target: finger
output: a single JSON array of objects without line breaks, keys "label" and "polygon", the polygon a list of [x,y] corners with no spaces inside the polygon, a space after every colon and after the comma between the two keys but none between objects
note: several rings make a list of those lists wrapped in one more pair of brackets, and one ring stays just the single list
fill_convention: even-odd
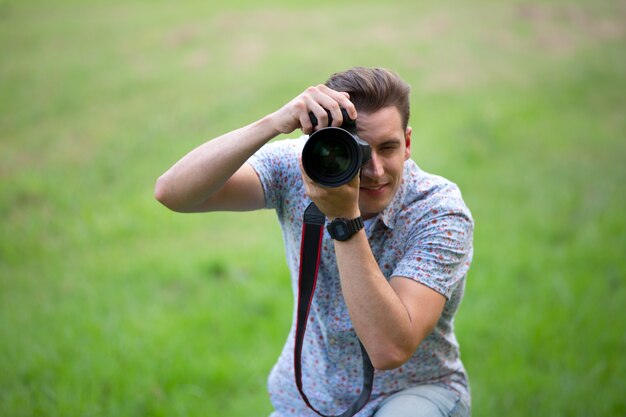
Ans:
[{"label": "finger", "polygon": [[338,100],[340,106],[342,107],[347,111],[348,115],[351,120],[356,120],[358,115],[356,108],[352,102],[349,98],[349,94],[346,93],[346,95],[342,95],[340,99],[341,100]]},{"label": "finger", "polygon": [[340,127],[343,123],[343,114],[342,114],[340,106],[335,102],[336,104],[332,106],[329,110],[331,113],[332,118],[332,122],[331,126]]},{"label": "finger", "polygon": [[[357,116],[357,111],[354,105],[350,100],[350,95],[346,92],[342,92],[334,90],[324,85],[320,86],[320,90],[326,95],[336,102],[339,107],[345,108],[351,120],[356,120]],[[334,112],[332,117],[335,118]]]},{"label": "finger", "polygon": [[343,125],[343,116],[341,110],[341,105],[337,99],[345,99],[344,95],[323,85],[319,85],[317,88],[317,93],[312,96],[321,106],[329,112],[332,119],[332,123],[327,123],[326,126],[328,125],[337,127]]},{"label": "finger", "polygon": [[302,155],[298,156],[298,164],[300,171],[305,179],[307,178],[304,169],[302,161]]},{"label": "finger", "polygon": [[297,115],[300,123],[302,132],[307,135],[311,133],[312,132],[314,127],[309,117],[308,113],[309,112],[305,109],[300,111]]},{"label": "finger", "polygon": [[348,186],[357,190],[361,189],[360,188],[361,176],[361,171],[359,171],[359,174],[354,176],[354,177],[348,184]]},{"label": "finger", "polygon": [[342,117],[339,103],[337,102],[336,98],[340,96],[344,98],[346,97],[329,88],[321,84],[314,87],[309,87],[305,92],[304,97],[307,102],[307,104],[319,120],[318,127],[319,128],[325,127],[330,125],[327,114],[325,115],[314,110],[319,106],[324,109],[324,113],[328,112],[332,118],[332,126],[338,126],[342,124]]},{"label": "finger", "polygon": [[298,160],[300,170],[303,180],[303,182],[305,190],[305,194],[310,198],[312,198],[313,185],[312,187],[313,182],[308,176],[305,171],[303,167],[301,157],[299,157]]},{"label": "finger", "polygon": [[307,175],[304,169],[302,162],[302,158],[300,155],[298,158],[298,165],[301,173],[305,182],[311,181],[310,180],[310,179]]},{"label": "finger", "polygon": [[[325,108],[316,98],[309,96],[305,98],[307,104],[308,110],[314,114],[317,119],[317,124],[311,128],[313,130],[317,130],[328,126],[328,115]],[[309,117],[308,114],[307,112],[307,117]]]}]

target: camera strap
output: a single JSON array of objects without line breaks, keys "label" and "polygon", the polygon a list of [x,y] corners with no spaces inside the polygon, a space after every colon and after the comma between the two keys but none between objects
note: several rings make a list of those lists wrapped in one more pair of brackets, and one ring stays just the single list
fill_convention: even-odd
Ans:
[{"label": "camera strap", "polygon": [[[303,391],[302,382],[301,354],[309,314],[315,290],[320,261],[325,216],[314,203],[310,203],[305,211],[304,216],[301,246],[298,301],[297,308],[297,323],[295,339],[294,360],[295,381],[301,396],[307,406],[321,416],[326,417],[336,417],[323,414],[314,408]],[[363,384],[360,395],[348,409],[337,417],[351,417],[360,411],[369,400],[373,384],[374,369],[366,350],[359,340],[362,355],[363,371]]]}]

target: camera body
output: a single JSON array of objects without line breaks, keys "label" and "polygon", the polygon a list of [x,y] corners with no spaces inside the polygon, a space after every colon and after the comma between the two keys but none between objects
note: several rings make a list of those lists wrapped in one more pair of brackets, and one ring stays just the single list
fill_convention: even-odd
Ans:
[{"label": "camera body", "polygon": [[[359,173],[362,166],[371,159],[371,147],[356,135],[356,122],[350,119],[346,110],[342,108],[343,124],[339,127],[326,127],[313,132],[309,137],[302,151],[302,164],[305,172],[316,183],[332,188],[341,186],[349,182]],[[319,123],[313,113],[309,113],[310,120],[314,126]],[[332,117],[327,109],[329,126],[332,122]]]}]

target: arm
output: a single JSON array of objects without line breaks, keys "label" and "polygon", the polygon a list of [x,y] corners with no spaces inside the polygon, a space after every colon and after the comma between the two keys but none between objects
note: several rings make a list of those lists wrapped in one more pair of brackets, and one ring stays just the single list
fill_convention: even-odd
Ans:
[{"label": "arm", "polygon": [[313,111],[323,127],[328,123],[325,108],[331,111],[334,125],[340,126],[342,119],[340,106],[346,108],[351,118],[356,118],[356,111],[346,93],[340,93],[321,85],[316,87],[311,87],[275,112],[249,125],[228,133],[201,145],[186,155],[161,176],[157,180],[155,187],[155,198],[172,210],[182,212],[193,212],[223,210],[252,210],[264,207],[264,194],[259,180],[253,169],[244,162],[271,139],[282,133],[288,134],[300,127],[304,133],[310,133],[313,129],[308,113]]},{"label": "arm", "polygon": [[157,180],[155,187],[155,198],[172,210],[182,212],[193,212],[217,210],[251,210],[263,207],[263,191],[259,181],[251,167],[243,163],[263,145],[278,134],[273,127],[271,117],[266,117],[252,124],[226,134],[203,144],[193,150],[176,163]]},{"label": "arm", "polygon": [[[342,291],[355,330],[366,349],[375,369],[393,369],[399,367],[409,359],[422,341],[433,329],[441,316],[446,300],[444,296],[426,286],[412,280],[401,277],[394,277],[388,282],[379,267],[373,255],[364,231],[363,229],[346,242],[334,241]],[[331,189],[318,186],[307,177],[303,171],[303,176],[308,195],[329,218],[341,217],[356,218],[361,214],[357,203],[360,182],[358,176],[345,186]]]},{"label": "arm", "polygon": [[443,310],[446,300],[444,296],[421,284],[402,277],[393,277],[389,283],[380,270],[371,251],[363,230],[346,242],[335,241],[335,250],[337,257],[342,290],[355,329],[365,347],[376,369],[393,369],[399,367],[409,359],[421,342],[434,328]]}]

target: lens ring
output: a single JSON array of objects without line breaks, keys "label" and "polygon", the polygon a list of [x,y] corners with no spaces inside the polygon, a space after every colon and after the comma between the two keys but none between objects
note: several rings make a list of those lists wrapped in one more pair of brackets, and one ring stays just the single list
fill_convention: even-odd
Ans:
[{"label": "lens ring", "polygon": [[308,176],[315,182],[328,187],[337,187],[347,183],[357,174],[361,166],[362,154],[360,147],[352,135],[344,129],[331,127],[314,132],[309,138],[302,152],[302,159],[303,167]]}]

